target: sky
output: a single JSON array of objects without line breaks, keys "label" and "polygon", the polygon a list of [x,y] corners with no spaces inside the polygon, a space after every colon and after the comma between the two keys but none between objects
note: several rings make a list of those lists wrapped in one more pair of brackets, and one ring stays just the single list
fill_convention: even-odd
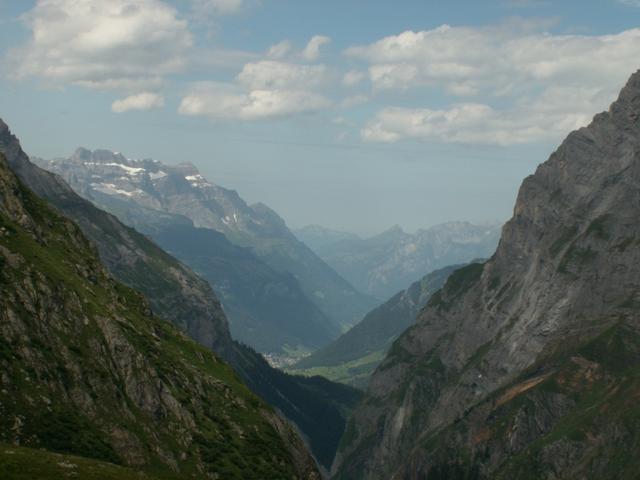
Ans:
[{"label": "sky", "polygon": [[9,124],[28,154],[45,158],[68,157],[78,146],[116,150],[131,158],[152,158],[171,164],[190,160],[210,181],[238,191],[249,203],[260,201],[275,209],[292,228],[315,224],[368,236],[397,224],[410,231],[449,221],[495,222],[509,219],[520,182],[544,161],[570,131],[587,124],[595,113],[606,109],[631,73],[640,68],[640,0],[497,0],[493,1],[259,0],[0,0],[0,116]]}]

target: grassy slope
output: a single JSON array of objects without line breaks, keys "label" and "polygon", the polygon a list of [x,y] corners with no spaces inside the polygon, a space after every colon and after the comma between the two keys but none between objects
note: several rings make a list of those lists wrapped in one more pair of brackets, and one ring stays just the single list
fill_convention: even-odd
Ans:
[{"label": "grassy slope", "polygon": [[0,444],[0,478],[7,480],[58,480],[68,478],[75,478],[97,480],[158,480],[158,478],[145,473],[110,463],[82,457],[62,454],[5,444]]}]

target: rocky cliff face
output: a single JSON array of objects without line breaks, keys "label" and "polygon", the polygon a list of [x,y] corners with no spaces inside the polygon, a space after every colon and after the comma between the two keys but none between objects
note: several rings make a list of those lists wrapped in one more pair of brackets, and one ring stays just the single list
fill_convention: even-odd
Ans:
[{"label": "rocky cliff face", "polygon": [[327,230],[316,226],[299,230],[295,233],[306,243],[326,262],[358,289],[380,299],[386,299],[422,277],[425,273],[454,264],[462,264],[477,258],[487,258],[493,254],[497,245],[500,233],[500,225],[474,225],[467,222],[452,222],[422,229],[412,234],[404,232],[398,225],[378,235],[364,239],[347,234]]},{"label": "rocky cliff face", "polygon": [[336,478],[633,478],[640,467],[637,452],[640,447],[640,414],[636,400],[640,394],[640,296],[640,232],[637,221],[640,209],[640,72],[634,74],[609,111],[596,116],[591,125],[570,134],[559,149],[522,184],[512,218],[505,226],[497,252],[485,265],[472,265],[454,273],[421,314],[416,325],[400,337],[372,379],[367,396],[348,427],[336,466]]},{"label": "rocky cliff face", "polygon": [[357,291],[294,236],[278,214],[263,204],[248,205],[235,191],[223,188],[209,181],[190,163],[168,166],[152,160],[131,160],[118,153],[102,150],[92,151],[80,148],[71,158],[48,161],[38,160],[41,166],[62,176],[76,192],[119,217],[122,221],[152,235],[170,226],[190,224],[198,228],[209,229],[222,233],[235,245],[247,248],[260,259],[277,272],[287,272],[295,277],[306,297],[317,306],[336,327],[354,324],[375,302]]},{"label": "rocky cliff face", "polygon": [[24,445],[122,464],[170,478],[319,478],[313,462],[295,431],[243,385],[234,372],[210,351],[200,346],[167,322],[155,317],[143,296],[113,280],[102,265],[95,250],[76,225],[60,215],[18,181],[0,153],[0,389],[0,442]]},{"label": "rocky cliff face", "polygon": [[386,355],[393,342],[409,327],[413,324],[419,311],[425,306],[432,295],[442,287],[451,273],[462,266],[458,265],[446,267],[430,273],[417,282],[413,283],[408,289],[399,292],[387,301],[367,314],[363,320],[330,344],[298,362],[288,370],[293,373],[299,373],[307,375],[316,374],[322,375],[329,379],[366,389],[370,377]]},{"label": "rocky cliff face", "polygon": [[113,276],[121,282],[143,293],[156,313],[188,333],[195,340],[214,351],[231,364],[249,387],[295,424],[303,434],[318,461],[329,469],[345,424],[345,417],[360,397],[357,391],[328,382],[310,383],[305,379],[285,374],[269,366],[260,355],[250,348],[234,341],[230,338],[225,316],[216,297],[208,284],[186,267],[159,248],[147,238],[79,196],[58,176],[41,169],[29,161],[16,137],[12,135],[7,125],[0,120],[0,152],[5,152],[12,170],[16,171],[22,181],[80,226],[84,234],[96,245],[102,261]]}]

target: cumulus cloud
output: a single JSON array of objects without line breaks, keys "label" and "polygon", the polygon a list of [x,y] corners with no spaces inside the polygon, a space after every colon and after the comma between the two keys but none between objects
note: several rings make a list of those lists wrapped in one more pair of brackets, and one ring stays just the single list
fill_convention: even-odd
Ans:
[{"label": "cumulus cloud", "polygon": [[113,0],[96,2],[92,0],[38,0],[33,9],[22,18],[31,32],[31,39],[26,45],[10,52],[10,61],[14,66],[17,77],[36,76],[54,83],[69,83],[95,88],[113,88],[138,89],[144,86],[155,86],[162,82],[163,76],[182,71],[185,66],[185,51],[191,47],[193,41],[185,20],[179,19],[177,10],[159,0]]},{"label": "cumulus cloud", "polygon": [[[335,104],[324,92],[339,79],[334,70],[322,64],[299,63],[305,55],[299,51],[294,51],[293,45],[286,40],[272,46],[267,50],[265,59],[246,63],[231,83],[207,82],[196,84],[183,99],[178,112],[185,115],[200,115],[220,120],[262,120],[272,118],[278,118],[323,110]],[[324,37],[316,36],[310,41],[305,50],[307,59],[317,57],[320,46],[329,40]]]},{"label": "cumulus cloud", "polygon": [[150,92],[144,92],[129,96],[123,99],[117,100],[112,103],[112,112],[121,113],[132,110],[149,110],[155,108],[159,108],[164,106],[164,97],[158,94]]},{"label": "cumulus cloud", "polygon": [[206,82],[197,85],[183,99],[179,108],[179,113],[186,115],[200,115],[209,117],[213,119],[232,120],[258,120],[262,119],[288,116],[294,114],[314,112],[328,107],[331,103],[327,98],[317,93],[298,90],[252,90],[248,92],[244,92],[233,85],[210,82]]},{"label": "cumulus cloud", "polygon": [[592,114],[606,108],[628,76],[637,68],[637,53],[640,49],[640,29],[632,29],[617,34],[596,36],[576,35],[553,35],[530,25],[523,29],[512,23],[489,27],[452,27],[445,25],[432,30],[416,32],[408,31],[381,39],[369,45],[351,47],[344,53],[349,57],[365,61],[368,65],[368,75],[375,92],[394,91],[440,91],[454,97],[482,98],[481,102],[467,101],[442,108],[384,108],[362,130],[362,137],[371,141],[395,141],[405,138],[419,138],[450,142],[510,144],[555,139],[588,122]]},{"label": "cumulus cloud", "polygon": [[293,50],[293,46],[291,42],[287,40],[282,41],[273,45],[269,48],[267,52],[267,57],[275,59],[280,59],[284,57],[289,54]]},{"label": "cumulus cloud", "polygon": [[331,40],[328,36],[316,35],[311,38],[306,46],[302,52],[302,57],[307,60],[312,61],[316,60],[320,54],[320,50],[322,46],[328,44]]},{"label": "cumulus cloud", "polygon": [[237,78],[239,82],[251,89],[285,89],[289,88],[306,89],[314,89],[323,85],[328,79],[328,71],[326,66],[322,65],[304,65],[268,60],[250,63],[244,66]]},{"label": "cumulus cloud", "polygon": [[610,96],[600,89],[556,87],[549,87],[540,96],[525,99],[506,109],[495,109],[483,103],[469,103],[457,104],[441,109],[420,108],[416,109],[390,107],[381,110],[361,131],[362,138],[367,141],[391,143],[408,138],[449,143],[500,145],[512,145],[554,139],[571,131],[586,125],[599,107]]},{"label": "cumulus cloud", "polygon": [[365,73],[361,71],[357,70],[350,70],[344,74],[342,82],[346,87],[352,87],[360,83],[365,77]]},{"label": "cumulus cloud", "polygon": [[328,98],[319,92],[329,79],[327,67],[323,65],[304,65],[273,60],[263,60],[256,62],[250,62],[245,65],[232,84],[226,83],[206,82],[198,84],[184,97],[179,108],[179,113],[186,115],[200,115],[221,120],[260,120],[313,112],[326,108],[332,104]]},{"label": "cumulus cloud", "polygon": [[549,81],[566,82],[576,78],[593,85],[600,84],[604,85],[619,84],[634,68],[640,43],[640,29],[633,29],[613,35],[591,36],[569,35],[554,35],[543,32],[523,32],[509,23],[501,26],[480,28],[441,26],[432,30],[416,32],[407,31],[398,35],[386,37],[369,45],[352,47],[346,50],[346,56],[369,61],[369,75],[374,87],[381,89],[402,89],[424,86],[447,86],[451,84],[467,85],[461,92],[465,94],[469,89],[491,93],[528,85],[532,82]]},{"label": "cumulus cloud", "polygon": [[237,13],[243,8],[243,0],[192,0],[194,4],[194,9],[195,13],[201,16],[218,15],[229,15]]}]

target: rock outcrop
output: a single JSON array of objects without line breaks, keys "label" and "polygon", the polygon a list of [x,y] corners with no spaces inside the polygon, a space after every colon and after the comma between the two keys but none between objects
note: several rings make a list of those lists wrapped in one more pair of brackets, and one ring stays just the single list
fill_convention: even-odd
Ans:
[{"label": "rock outcrop", "polygon": [[552,156],[522,183],[512,219],[505,225],[497,252],[485,265],[472,265],[455,272],[418,318],[417,324],[400,337],[374,375],[364,403],[357,410],[345,434],[336,467],[336,479],[425,478],[548,478],[635,478],[640,468],[640,411],[637,406],[640,390],[640,225],[640,72],[633,75],[610,110],[596,116],[588,127],[572,132]]}]

